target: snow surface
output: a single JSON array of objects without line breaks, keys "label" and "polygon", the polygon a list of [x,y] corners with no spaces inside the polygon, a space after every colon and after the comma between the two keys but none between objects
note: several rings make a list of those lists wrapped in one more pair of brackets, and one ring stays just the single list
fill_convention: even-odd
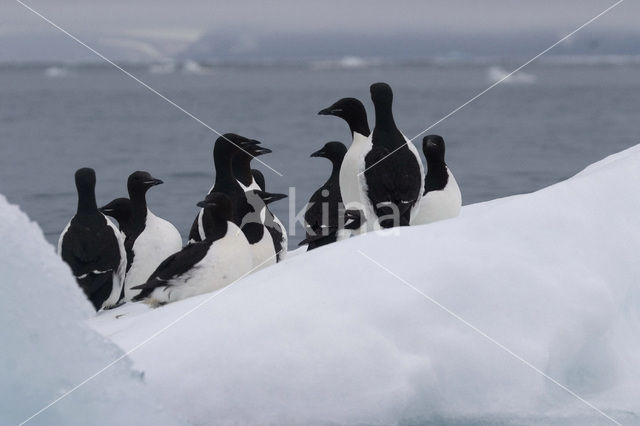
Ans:
[{"label": "snow surface", "polygon": [[[122,355],[123,351],[87,326],[86,320],[96,315],[95,311],[73,278],[70,270],[54,252],[54,248],[46,241],[40,228],[15,206],[11,205],[0,194],[0,265],[2,292],[0,300],[0,340],[2,347],[0,351],[0,424],[5,425],[21,423],[72,388]],[[141,372],[134,371],[129,360],[125,358],[84,386],[31,420],[28,424],[53,425],[133,425],[151,422],[158,425],[179,424],[179,420],[160,409],[160,403],[149,398],[150,389],[144,385]]]},{"label": "snow surface", "polygon": [[[385,236],[371,233],[293,256],[221,290],[151,310],[142,304],[129,304],[101,313],[88,324],[127,350],[167,327],[130,355],[135,368],[144,372],[148,388],[171,410],[184,414],[192,424],[575,424],[613,424],[609,420],[417,292],[424,293],[623,424],[640,424],[640,179],[640,145],[591,166],[573,178],[540,191],[465,207],[458,218],[421,226],[397,229]],[[361,253],[382,264],[389,273]]]}]

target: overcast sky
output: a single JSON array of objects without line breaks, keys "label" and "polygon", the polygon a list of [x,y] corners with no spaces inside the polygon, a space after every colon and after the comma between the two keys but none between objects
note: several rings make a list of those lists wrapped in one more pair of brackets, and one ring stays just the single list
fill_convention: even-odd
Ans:
[{"label": "overcast sky", "polygon": [[[73,33],[80,35],[91,34],[118,44],[117,38],[126,37],[175,43],[176,48],[194,41],[207,32],[220,32],[249,37],[275,33],[322,34],[353,33],[362,35],[407,34],[494,34],[544,31],[560,36],[574,29],[615,2],[611,0],[418,0],[394,1],[334,0],[295,1],[291,0],[272,1],[258,0],[241,1],[183,0],[81,0],[23,0],[28,4],[56,23]],[[12,41],[55,33],[54,29],[13,0],[3,0],[0,19],[0,43]],[[627,0],[595,23],[590,29],[602,31],[639,31],[640,1]]]}]

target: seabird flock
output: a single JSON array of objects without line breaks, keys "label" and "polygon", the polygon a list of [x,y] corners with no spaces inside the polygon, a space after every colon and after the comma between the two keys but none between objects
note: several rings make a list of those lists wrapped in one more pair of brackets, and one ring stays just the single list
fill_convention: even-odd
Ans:
[{"label": "seabird flock", "polygon": [[[266,191],[264,175],[250,166],[253,158],[272,152],[256,140],[230,133],[219,137],[214,143],[213,158],[216,172],[213,187],[196,205],[200,208],[191,228],[187,245],[183,247],[181,235],[172,224],[152,213],[146,202],[147,191],[163,182],[145,171],[135,171],[127,180],[128,198],[117,198],[99,209],[95,197],[96,174],[92,168],[76,170],[75,179],[78,197],[77,211],[60,236],[57,251],[71,269],[78,283],[96,310],[109,309],[127,302],[144,301],[153,307],[219,289],[253,272],[283,260],[287,255],[288,234],[283,224],[268,205],[287,196]],[[342,98],[318,114],[340,117],[348,124],[352,139],[349,148],[337,141],[329,142],[310,156],[327,158],[333,166],[329,178],[310,198],[305,211],[305,238],[300,244],[310,250],[366,232],[398,226],[420,225],[458,216],[462,202],[460,190],[445,161],[445,144],[441,135],[424,136],[422,147],[427,166],[427,173],[418,151],[396,126],[392,110],[393,92],[387,83],[374,83],[370,88],[375,114],[375,127],[370,131],[364,104],[355,98]],[[119,223],[117,228],[107,216]]]}]

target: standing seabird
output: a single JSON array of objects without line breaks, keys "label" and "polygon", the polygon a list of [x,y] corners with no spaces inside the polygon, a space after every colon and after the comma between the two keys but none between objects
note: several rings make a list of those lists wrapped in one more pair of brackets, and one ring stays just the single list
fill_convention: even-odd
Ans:
[{"label": "standing seabird", "polygon": [[79,285],[96,310],[114,307],[118,302],[124,281],[126,265],[126,255],[123,238],[118,230],[97,208],[95,193],[96,178],[95,171],[89,168],[83,168],[76,171],[75,180],[78,196],[78,202],[76,214],[65,228],[60,237],[58,244],[58,253],[69,266]]},{"label": "standing seabird", "polygon": [[[277,262],[277,256],[274,250],[274,243],[268,231],[262,222],[260,215],[261,200],[255,207],[248,202],[246,193],[234,175],[232,165],[235,156],[241,152],[251,150],[253,145],[260,143],[236,134],[228,133],[218,138],[215,143],[213,153],[214,163],[216,172],[214,186],[210,192],[222,192],[229,197],[232,205],[233,221],[244,233],[251,246],[254,264],[263,267]],[[204,207],[196,218],[192,226],[190,234],[190,242],[204,240],[207,236],[207,229],[212,229],[208,222],[213,220],[211,211]]]},{"label": "standing seabird", "polygon": [[[327,143],[319,150],[311,154],[311,157],[325,158],[332,162],[332,170],[330,175],[326,182],[318,189],[313,193],[307,205],[307,208],[304,216],[305,220],[306,239],[318,236],[328,236],[331,229],[337,229],[340,219],[341,213],[344,209],[339,177],[347,149],[341,142],[333,141]],[[321,244],[316,244],[310,243],[308,249],[310,250]]]},{"label": "standing seabird", "polygon": [[372,135],[372,149],[365,157],[365,169],[364,173],[368,203],[365,203],[367,221],[369,229],[374,229],[378,225],[385,229],[394,226],[409,226],[411,215],[417,212],[424,184],[422,177],[424,175],[422,163],[415,147],[400,131],[397,127],[393,116],[392,108],[393,94],[389,85],[385,83],[375,83],[370,88],[372,100],[374,104],[376,116],[374,129]]},{"label": "standing seabird", "polygon": [[124,300],[129,301],[138,294],[139,290],[132,290],[135,286],[146,283],[151,274],[165,258],[182,249],[182,239],[177,229],[169,222],[153,214],[147,205],[146,196],[147,191],[152,187],[162,184],[162,180],[154,178],[147,171],[136,171],[129,176],[127,186],[132,207],[131,230],[125,241],[125,247],[129,256],[124,291]]},{"label": "standing seabird", "polygon": [[352,137],[352,142],[346,153],[340,169],[339,178],[340,189],[343,202],[346,208],[362,209],[366,199],[363,172],[365,168],[365,156],[372,149],[371,134],[368,123],[366,111],[362,102],[354,98],[344,98],[318,113],[322,115],[331,115],[342,118],[348,124]]},{"label": "standing seabird", "polygon": [[420,208],[418,214],[410,220],[412,225],[424,224],[458,216],[461,210],[462,200],[461,192],[455,178],[445,162],[445,143],[442,137],[438,135],[428,135],[423,138],[423,150],[427,163],[427,173],[425,177],[424,190],[420,203]]},{"label": "standing seabird", "polygon": [[152,306],[160,305],[220,289],[232,283],[249,272],[253,266],[249,243],[243,233],[232,221],[232,205],[229,197],[222,193],[214,192],[206,196],[205,200],[198,203],[200,207],[206,208],[210,215],[210,220],[206,221],[207,235],[203,241],[190,244],[164,260],[152,274],[146,283],[134,288],[140,292],[134,300],[144,300]]}]

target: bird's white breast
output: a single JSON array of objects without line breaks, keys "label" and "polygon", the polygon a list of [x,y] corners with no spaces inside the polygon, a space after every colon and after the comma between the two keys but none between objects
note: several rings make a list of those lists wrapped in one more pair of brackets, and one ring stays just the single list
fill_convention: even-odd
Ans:
[{"label": "bird's white breast", "polygon": [[189,297],[218,290],[234,282],[250,272],[253,265],[249,244],[241,230],[233,222],[228,222],[228,230],[226,235],[222,238],[213,242],[204,258],[194,265],[188,272],[168,281],[167,286],[160,287],[154,290],[147,300],[152,305],[177,301]]},{"label": "bird's white breast", "polygon": [[365,157],[372,147],[371,138],[362,135],[358,133],[354,133],[353,141],[344,158],[340,169],[339,180],[341,194],[343,202],[347,208],[351,205],[355,208],[360,207],[363,203],[365,195],[362,190],[361,178],[360,173],[364,172],[365,164]]},{"label": "bird's white breast", "polygon": [[146,221],[145,228],[135,241],[133,247],[134,257],[133,262],[125,279],[125,299],[129,300],[140,292],[137,290],[131,290],[131,288],[145,283],[161,262],[172,254],[181,250],[182,246],[182,240],[178,231],[171,223],[154,215],[151,211],[148,211]]},{"label": "bird's white breast", "polygon": [[[342,199],[346,208],[359,209],[364,211],[365,218],[372,213],[372,209],[366,193],[367,186],[364,175],[365,167],[365,157],[372,147],[371,136],[367,137],[356,132],[354,134],[352,143],[344,157],[339,176],[339,182]],[[358,230],[349,233],[357,234],[366,230],[364,226]]]},{"label": "bird's white breast", "polygon": [[411,219],[411,224],[416,225],[425,224],[458,216],[461,210],[462,200],[461,192],[457,183],[453,175],[447,167],[448,178],[447,185],[442,190],[429,192],[420,200],[420,208],[417,215]]}]

